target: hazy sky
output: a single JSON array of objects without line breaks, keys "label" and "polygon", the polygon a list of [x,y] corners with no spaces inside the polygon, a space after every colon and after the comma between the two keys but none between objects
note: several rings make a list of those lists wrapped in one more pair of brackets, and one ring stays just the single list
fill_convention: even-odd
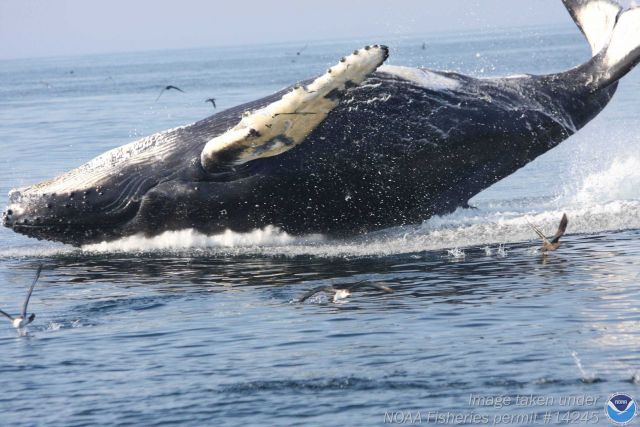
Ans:
[{"label": "hazy sky", "polygon": [[183,48],[288,41],[299,41],[323,39],[425,33],[437,31],[553,24],[573,25],[560,0],[324,0],[318,1],[294,0],[208,0],[108,0],[102,1],[78,0],[0,0],[0,58],[26,57],[173,48]]}]

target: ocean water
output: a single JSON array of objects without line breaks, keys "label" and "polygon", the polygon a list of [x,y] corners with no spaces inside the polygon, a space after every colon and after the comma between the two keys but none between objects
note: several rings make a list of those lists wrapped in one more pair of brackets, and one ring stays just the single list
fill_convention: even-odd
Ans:
[{"label": "ocean water", "polygon": [[[27,336],[19,336],[8,323],[0,323],[0,424],[19,426],[44,425],[381,425],[408,419],[434,423],[435,413],[473,417],[520,416],[498,421],[499,425],[567,424],[571,421],[610,426],[604,411],[606,400],[614,391],[640,395],[640,70],[627,75],[609,107],[580,133],[510,177],[472,199],[473,208],[411,226],[391,229],[352,239],[334,240],[321,236],[292,236],[270,227],[250,233],[205,236],[186,229],[150,239],[137,237],[79,248],[31,240],[5,229],[0,230],[0,309],[16,313],[39,263],[45,267],[29,308],[38,315]],[[577,29],[567,26],[316,42],[296,56],[305,42],[275,45],[0,61],[0,205],[5,206],[8,190],[62,173],[113,147],[157,131],[199,120],[214,111],[204,100],[215,96],[219,110],[262,96],[323,71],[343,55],[368,43],[387,43],[392,50],[388,63],[458,71],[478,76],[558,72],[576,65],[589,58],[588,48]],[[327,285],[343,286],[366,280],[393,287],[394,294],[365,289],[333,304],[330,295],[319,294],[302,304],[295,301],[310,288]],[[560,251],[543,258],[529,221],[551,234],[565,211],[569,216],[568,234]],[[545,404],[515,404],[517,396],[545,397]],[[167,92],[155,103],[161,87],[172,83],[187,93]],[[570,396],[586,396],[596,403],[562,400]],[[510,405],[491,405],[491,399],[511,397]]]}]

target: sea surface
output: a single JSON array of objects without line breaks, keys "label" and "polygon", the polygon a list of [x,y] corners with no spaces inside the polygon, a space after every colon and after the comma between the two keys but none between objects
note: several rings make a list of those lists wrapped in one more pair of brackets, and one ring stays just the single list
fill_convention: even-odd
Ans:
[{"label": "sea surface", "polygon": [[[605,417],[605,402],[614,391],[640,396],[640,70],[627,75],[608,108],[582,131],[525,168],[475,197],[471,208],[419,224],[338,241],[321,236],[292,236],[270,227],[250,233],[205,236],[186,229],[151,239],[137,237],[79,248],[27,239],[6,229],[0,230],[0,309],[17,313],[39,263],[45,267],[29,307],[38,315],[27,336],[19,336],[7,321],[0,324],[0,424],[16,426],[169,425],[343,426],[377,425],[409,419],[434,424],[435,414],[489,417],[519,415],[501,425],[569,424],[578,416],[581,424],[612,425]],[[0,205],[5,206],[8,190],[57,175],[111,148],[161,130],[196,121],[214,113],[206,98],[215,97],[219,111],[257,98],[324,71],[345,54],[368,43],[385,43],[391,47],[390,64],[453,70],[481,77],[562,71],[584,62],[591,55],[579,31],[570,25],[467,32],[219,48],[0,61]],[[302,304],[296,300],[309,289],[326,285],[345,286],[364,280],[394,288],[392,295],[366,288],[335,304],[331,295],[319,294]],[[529,222],[552,234],[565,211],[569,217],[568,234],[560,251],[543,258]],[[544,404],[515,404],[517,397],[546,398]],[[572,395],[596,399],[594,403],[561,400]],[[167,91],[155,102],[162,87],[172,84],[186,92]],[[511,397],[510,405],[496,405],[491,399]],[[466,417],[461,424],[479,424]]]}]

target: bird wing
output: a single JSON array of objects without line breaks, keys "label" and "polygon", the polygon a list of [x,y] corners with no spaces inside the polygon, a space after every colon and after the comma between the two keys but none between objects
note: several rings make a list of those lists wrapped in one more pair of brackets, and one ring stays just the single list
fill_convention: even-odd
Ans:
[{"label": "bird wing", "polygon": [[215,99],[212,99],[211,101],[214,108],[217,108],[216,104]]},{"label": "bird wing", "polygon": [[561,237],[565,234],[568,223],[568,219],[566,214],[563,214],[558,230],[551,240],[551,243],[555,244],[559,241]]},{"label": "bird wing", "polygon": [[5,312],[1,310],[0,311],[0,315],[2,315],[6,317],[10,320],[12,321],[15,319],[12,316]]},{"label": "bird wing", "polygon": [[156,102],[159,100],[161,96],[164,92],[165,91],[173,89],[183,93],[185,93],[183,90],[177,87],[172,85],[169,85],[162,89],[155,102]]},{"label": "bird wing", "polygon": [[353,291],[359,288],[367,287],[377,289],[382,291],[386,293],[394,293],[393,289],[387,286],[376,283],[374,283],[366,281],[362,281],[352,285],[346,289],[350,290],[348,291]]},{"label": "bird wing", "polygon": [[299,298],[298,302],[303,302],[310,298],[318,293],[325,291],[328,292],[333,292],[336,290],[331,286],[320,286],[322,287],[317,287],[312,289],[304,294]]},{"label": "bird wing", "polygon": [[167,88],[165,88],[161,89],[161,90],[155,101],[156,104],[157,102],[160,98],[166,89]]},{"label": "bird wing", "polygon": [[343,59],[335,66],[306,86],[298,86],[278,100],[260,109],[244,115],[240,122],[226,132],[208,141],[201,153],[201,164],[206,171],[214,171],[221,166],[226,167],[239,165],[262,158],[277,156],[302,143],[326,118],[330,112],[338,106],[350,87],[359,85],[388,58],[388,47],[376,45],[364,48]]},{"label": "bird wing", "polygon": [[40,276],[40,274],[42,269],[42,265],[39,265],[38,269],[37,270],[36,275],[29,289],[25,300],[22,307],[21,315],[26,319],[26,315],[28,304],[34,288]]},{"label": "bird wing", "polygon": [[543,241],[545,244],[549,244],[550,243],[546,236],[541,232],[541,230],[534,225],[529,223],[529,225]]}]

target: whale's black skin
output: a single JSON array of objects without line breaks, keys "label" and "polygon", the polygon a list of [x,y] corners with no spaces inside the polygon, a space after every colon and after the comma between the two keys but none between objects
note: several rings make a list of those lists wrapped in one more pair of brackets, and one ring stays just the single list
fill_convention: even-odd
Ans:
[{"label": "whale's black skin", "polygon": [[490,79],[477,79],[453,73],[435,73],[431,76],[447,78],[447,87],[426,87],[392,73],[377,71],[361,85],[350,89],[343,101],[299,146],[282,154],[233,167],[222,165],[212,173],[202,168],[199,155],[207,142],[236,124],[244,111],[259,108],[280,98],[287,91],[221,112],[194,124],[160,136],[177,143],[156,162],[134,166],[123,160],[119,173],[95,188],[79,188],[72,193],[27,196],[18,191],[11,193],[10,204],[23,206],[23,212],[5,212],[3,224],[29,236],[79,245],[135,234],[155,235],[168,230],[192,228],[208,234],[230,229],[241,232],[273,224],[293,234],[316,233],[351,235],[393,226],[416,223],[467,205],[470,198],[557,145],[586,124],[606,106],[616,89],[617,83],[595,89],[585,84],[593,67],[582,67],[563,74]]}]

